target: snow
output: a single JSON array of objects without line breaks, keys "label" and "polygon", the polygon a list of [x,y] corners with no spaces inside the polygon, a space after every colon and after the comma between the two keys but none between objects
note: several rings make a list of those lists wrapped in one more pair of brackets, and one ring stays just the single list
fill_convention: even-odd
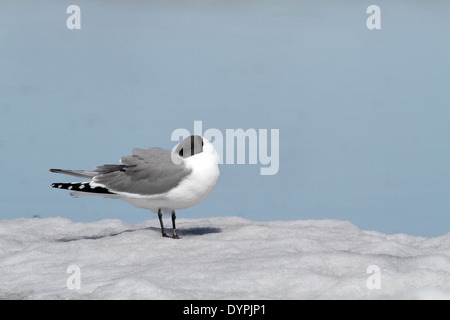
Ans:
[{"label": "snow", "polygon": [[[0,299],[450,299],[450,233],[435,238],[427,238],[402,234],[387,235],[378,232],[361,230],[349,222],[332,220],[307,220],[258,222],[235,217],[219,217],[200,219],[176,219],[181,239],[161,238],[158,219],[154,219],[137,224],[128,224],[118,220],[106,220],[90,223],[78,223],[59,217],[6,220],[0,221]],[[79,289],[72,287],[79,279]],[[371,273],[373,266],[380,272]],[[171,225],[166,217],[166,225]]]}]

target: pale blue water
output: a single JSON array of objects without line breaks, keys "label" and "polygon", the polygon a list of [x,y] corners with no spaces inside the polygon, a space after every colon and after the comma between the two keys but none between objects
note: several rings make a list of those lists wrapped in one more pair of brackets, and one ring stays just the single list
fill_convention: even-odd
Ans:
[{"label": "pale blue water", "polygon": [[[119,201],[91,198],[71,199],[67,192],[51,189],[49,184],[72,178],[48,173],[49,168],[90,169],[100,164],[115,163],[135,147],[145,148],[155,146],[171,149],[170,134],[177,128],[193,129],[194,120],[202,120],[204,128],[231,129],[280,129],[280,164],[277,176],[260,176],[260,165],[221,165],[222,176],[214,193],[202,204],[179,212],[178,217],[237,216],[258,220],[297,219],[332,219],[349,220],[361,228],[433,236],[450,231],[450,5],[445,1],[376,1],[245,1],[76,1],[81,9],[81,30],[69,31],[66,27],[68,1],[1,1],[0,11],[0,218],[63,216],[79,222],[116,218],[131,222],[154,218],[152,214]],[[381,7],[381,30],[368,30],[366,8],[373,3]]]}]

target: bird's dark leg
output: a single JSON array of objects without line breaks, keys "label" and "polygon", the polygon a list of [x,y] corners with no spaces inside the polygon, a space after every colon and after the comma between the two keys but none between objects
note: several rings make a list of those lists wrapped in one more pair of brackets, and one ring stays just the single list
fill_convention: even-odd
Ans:
[{"label": "bird's dark leg", "polygon": [[175,223],[176,217],[174,209],[172,212],[172,219],[173,233],[172,238],[177,239],[179,238],[176,232],[176,227]]},{"label": "bird's dark leg", "polygon": [[158,212],[158,216],[160,223],[162,234],[163,237],[168,237],[166,233],[165,232],[163,224],[162,217],[161,209],[159,209]]}]

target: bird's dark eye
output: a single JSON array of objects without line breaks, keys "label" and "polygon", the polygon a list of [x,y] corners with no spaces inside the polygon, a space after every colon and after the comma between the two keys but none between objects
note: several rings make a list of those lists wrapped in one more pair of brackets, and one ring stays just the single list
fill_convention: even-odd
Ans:
[{"label": "bird's dark eye", "polygon": [[202,139],[202,148],[204,145],[204,143]]},{"label": "bird's dark eye", "polygon": [[182,148],[179,152],[179,156],[182,157],[183,157],[183,150]]}]

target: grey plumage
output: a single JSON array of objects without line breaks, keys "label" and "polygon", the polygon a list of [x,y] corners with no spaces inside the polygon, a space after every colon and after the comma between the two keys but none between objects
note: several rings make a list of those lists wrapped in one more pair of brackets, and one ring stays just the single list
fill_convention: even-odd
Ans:
[{"label": "grey plumage", "polygon": [[84,178],[92,178],[98,175],[103,174],[104,174],[116,171],[121,170],[127,166],[121,165],[112,165],[108,164],[108,165],[99,166],[95,169],[91,171],[83,170],[78,170],[56,169],[50,169],[51,172],[56,173],[66,174],[69,175]]},{"label": "grey plumage", "polygon": [[66,174],[69,175],[84,178],[93,178],[97,173],[93,171],[75,170],[57,169],[50,169],[51,172],[56,173]]},{"label": "grey plumage", "polygon": [[[91,179],[94,184],[99,184],[103,186],[109,191],[113,193],[123,192],[140,194],[141,195],[152,195],[164,193],[176,187],[191,171],[186,167],[182,161],[174,161],[173,157],[187,158],[203,151],[203,138],[199,136],[191,136],[184,139],[178,146],[174,153],[160,148],[140,149],[134,149],[133,154],[122,157],[120,165],[114,164],[109,164],[98,166],[93,170],[74,170],[50,169],[51,172],[65,174],[83,178]],[[87,188],[85,192],[89,192]]]},{"label": "grey plumage", "polygon": [[[172,160],[172,155],[169,151],[159,148],[151,148],[146,150],[142,149],[134,149],[132,155],[122,157],[121,161],[124,166],[118,170],[111,171],[97,175],[93,178],[93,182],[103,185],[109,190],[113,192],[121,192],[134,193],[144,195],[153,195],[167,192],[178,185],[184,177],[186,177],[191,171],[183,163],[175,164]],[[107,170],[111,167],[101,166],[99,170]]]}]

